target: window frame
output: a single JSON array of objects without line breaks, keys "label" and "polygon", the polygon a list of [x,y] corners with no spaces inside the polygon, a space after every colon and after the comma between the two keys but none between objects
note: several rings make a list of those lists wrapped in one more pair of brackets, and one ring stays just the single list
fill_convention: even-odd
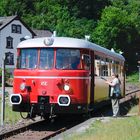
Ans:
[{"label": "window frame", "polygon": [[11,27],[11,31],[12,33],[16,33],[21,34],[22,32],[22,30],[21,25],[17,24],[16,26],[16,24],[12,24]]},{"label": "window frame", "polygon": [[[76,49],[70,48],[60,48],[56,49],[56,61],[55,68],[59,70],[81,70],[81,50],[77,48]],[[75,51],[78,51],[79,55],[78,54],[76,55],[72,55],[72,52],[75,53],[77,52]],[[80,59],[73,59],[76,57],[79,56],[79,58]],[[65,54],[68,53],[68,55]],[[68,50],[70,51],[67,51]]]},{"label": "window frame", "polygon": [[16,33],[22,34],[21,33],[21,25],[16,25]]},{"label": "window frame", "polygon": [[[14,53],[8,52],[6,53],[5,54],[5,64],[8,65],[14,65]],[[8,56],[10,59],[8,61]]]},{"label": "window frame", "polygon": [[[36,49],[34,48],[27,48],[29,49],[26,48],[24,49],[20,49],[20,56],[18,58],[18,62],[17,60],[18,66],[17,64],[18,67],[16,68],[21,69],[36,69],[38,64],[38,50],[37,48],[35,52],[34,50]],[[37,54],[32,56],[37,56],[35,58],[35,60],[33,57],[29,57],[31,56],[30,54],[32,50],[32,54],[35,53],[33,54]],[[23,50],[23,54],[22,52]],[[34,63],[31,63],[32,62]]]},{"label": "window frame", "polygon": [[11,36],[7,36],[9,37],[6,37],[6,48],[9,49],[13,49],[13,38]]}]

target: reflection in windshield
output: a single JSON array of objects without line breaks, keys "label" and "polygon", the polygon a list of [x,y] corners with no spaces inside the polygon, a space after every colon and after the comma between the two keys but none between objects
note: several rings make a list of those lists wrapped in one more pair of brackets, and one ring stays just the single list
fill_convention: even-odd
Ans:
[{"label": "reflection in windshield", "polygon": [[20,68],[25,68],[23,69],[27,68],[28,69],[29,68],[34,69],[32,68],[36,68],[37,64],[37,49],[23,49],[21,50],[20,63]]},{"label": "reflection in windshield", "polygon": [[[47,69],[45,70],[52,69],[54,66],[54,49],[52,48],[40,48],[42,49],[34,48],[29,48],[25,49],[21,49],[20,53],[20,57],[19,55],[17,63],[18,68],[25,69],[37,69],[35,68],[42,69]],[[68,70],[72,69],[77,70],[75,69],[80,69],[83,67],[80,64],[80,50],[78,49],[65,49],[59,48],[61,49],[56,49],[56,63],[55,67],[58,69],[68,69]]]},{"label": "reflection in windshield", "polygon": [[[29,49],[21,49],[20,58],[19,56],[18,63],[18,68],[27,69],[33,69],[37,68],[42,69],[51,69],[53,68],[54,58],[54,49],[46,48],[40,49],[40,52],[39,49],[35,48],[33,49],[27,48]],[[39,59],[39,63],[38,60],[38,53],[39,55],[40,58]],[[41,53],[39,54],[38,51],[39,52]]]},{"label": "reflection in windshield", "polygon": [[59,69],[80,69],[79,65],[80,63],[80,51],[76,49],[57,49],[56,56],[56,68]]},{"label": "reflection in windshield", "polygon": [[44,48],[46,49],[41,49],[40,52],[40,61],[39,68],[42,69],[52,69],[54,60],[54,50],[52,49],[48,49]]}]

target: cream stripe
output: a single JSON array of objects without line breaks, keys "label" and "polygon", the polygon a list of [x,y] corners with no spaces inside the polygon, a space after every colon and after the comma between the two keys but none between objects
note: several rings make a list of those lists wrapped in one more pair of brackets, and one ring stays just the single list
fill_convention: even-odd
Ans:
[{"label": "cream stripe", "polygon": [[77,77],[63,76],[15,76],[13,77],[17,79],[18,78],[22,79],[20,78],[25,79],[57,79],[55,78],[63,79],[67,79],[65,78],[72,79],[89,79],[92,77]]}]

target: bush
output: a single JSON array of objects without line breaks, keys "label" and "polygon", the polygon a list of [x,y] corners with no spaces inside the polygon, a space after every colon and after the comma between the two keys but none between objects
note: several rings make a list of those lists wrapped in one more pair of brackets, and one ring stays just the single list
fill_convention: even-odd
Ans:
[{"label": "bush", "polygon": [[128,74],[126,81],[127,79],[127,82],[133,83],[137,83],[139,80],[139,73],[138,72],[135,72],[131,73],[129,76]]},{"label": "bush", "polygon": [[[5,69],[5,81],[9,80],[7,79],[10,78],[10,70],[9,69]],[[0,67],[0,87],[2,83],[2,69]]]}]

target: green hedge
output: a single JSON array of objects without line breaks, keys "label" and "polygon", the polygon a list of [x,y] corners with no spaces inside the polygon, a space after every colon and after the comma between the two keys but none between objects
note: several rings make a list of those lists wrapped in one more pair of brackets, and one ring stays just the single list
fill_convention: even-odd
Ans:
[{"label": "green hedge", "polygon": [[[9,69],[5,69],[5,81],[9,80],[7,79],[10,78],[10,74],[11,76],[10,71]],[[0,87],[2,83],[2,69],[0,67]]]}]

